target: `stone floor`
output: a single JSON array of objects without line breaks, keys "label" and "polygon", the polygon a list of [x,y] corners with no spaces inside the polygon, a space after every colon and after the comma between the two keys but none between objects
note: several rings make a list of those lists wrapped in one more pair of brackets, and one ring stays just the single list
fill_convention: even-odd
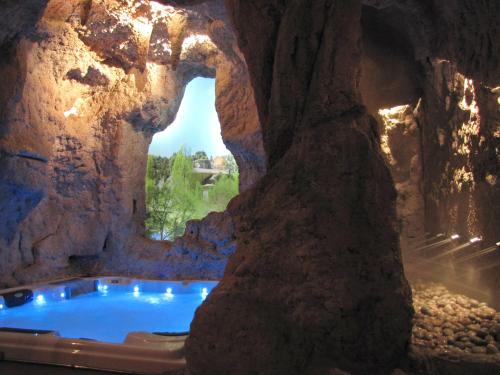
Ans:
[{"label": "stone floor", "polygon": [[417,350],[422,350],[440,357],[453,359],[466,358],[500,364],[500,313],[485,304],[462,295],[452,293],[442,285],[433,283],[413,285],[413,297],[415,311],[412,344]]}]

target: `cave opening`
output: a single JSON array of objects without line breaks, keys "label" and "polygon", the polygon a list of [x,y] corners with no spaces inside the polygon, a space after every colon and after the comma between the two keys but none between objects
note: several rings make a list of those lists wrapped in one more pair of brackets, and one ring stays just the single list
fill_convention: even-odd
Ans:
[{"label": "cave opening", "polygon": [[[386,373],[409,361],[426,374],[433,365],[450,367],[441,373],[454,373],[453,365],[498,371],[500,344],[500,286],[499,199],[500,80],[491,15],[497,15],[492,0],[467,5],[468,0],[399,2],[387,0],[291,2],[223,0],[49,0],[45,2],[5,2],[7,12],[0,15],[0,50],[10,52],[0,59],[0,74],[6,81],[0,90],[0,285],[28,290],[15,299],[11,292],[0,293],[0,309],[17,300],[65,302],[72,294],[54,279],[86,276],[83,285],[71,279],[67,287],[76,292],[110,292],[116,287],[131,293],[131,302],[149,293],[147,279],[176,280],[174,285],[159,284],[149,304],[168,303],[192,280],[205,280],[191,290],[198,308],[188,339],[184,334],[173,353],[185,353],[189,373],[338,373]],[[163,135],[170,140],[193,84],[209,79],[223,140],[234,158],[212,176],[218,153],[181,141],[162,156],[157,142]],[[169,227],[152,219],[158,205],[153,195],[162,198]],[[158,341],[149,333],[131,337],[131,342]],[[222,200],[212,201],[214,191],[226,178]],[[174,190],[186,196],[180,207],[172,206],[179,196],[168,195]],[[44,280],[43,292],[26,287]],[[203,282],[221,280],[212,292]],[[177,184],[174,171],[183,177]]]},{"label": "cave opening", "polygon": [[183,98],[174,122],[161,132],[155,134],[149,147],[148,160],[146,172],[146,203],[147,215],[145,224],[147,233],[150,238],[160,240],[171,240],[183,234],[188,220],[201,219],[211,212],[221,212],[225,210],[229,201],[239,193],[239,178],[238,167],[233,156],[223,143],[220,124],[215,107],[215,79],[198,77],[187,84]]}]

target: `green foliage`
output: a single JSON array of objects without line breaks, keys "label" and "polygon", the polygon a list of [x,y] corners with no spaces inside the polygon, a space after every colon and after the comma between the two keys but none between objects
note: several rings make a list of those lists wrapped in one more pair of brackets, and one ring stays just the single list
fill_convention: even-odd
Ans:
[{"label": "green foliage", "polygon": [[[149,235],[157,234],[161,240],[170,239],[182,235],[187,221],[202,218],[212,211],[222,211],[226,208],[228,201],[238,194],[238,174],[235,161],[230,168],[227,175],[221,174],[217,175],[215,185],[208,187],[204,187],[200,184],[201,179],[195,173],[193,169],[193,159],[182,146],[170,159],[156,156],[149,156],[148,160],[146,180],[146,200],[148,216],[145,224]],[[207,157],[205,152],[200,151],[195,155]],[[208,189],[208,194],[202,192]]]},{"label": "green foliage", "polygon": [[193,156],[193,160],[208,159],[208,157],[205,151],[197,151]]},{"label": "green foliage", "polygon": [[226,209],[228,203],[232,198],[238,194],[239,190],[238,188],[239,184],[239,177],[238,173],[227,175],[220,175],[217,180],[215,184],[209,191],[209,205],[211,211],[222,211]]}]

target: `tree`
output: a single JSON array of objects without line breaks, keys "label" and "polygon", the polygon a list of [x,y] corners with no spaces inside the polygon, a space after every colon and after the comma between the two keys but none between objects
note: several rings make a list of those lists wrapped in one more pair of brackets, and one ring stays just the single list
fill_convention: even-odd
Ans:
[{"label": "tree", "polygon": [[181,235],[185,227],[185,223],[192,218],[202,198],[201,187],[194,175],[192,164],[192,158],[188,155],[182,146],[176,154],[172,164],[172,171],[168,183],[170,191],[170,199],[172,203],[172,210],[169,221],[167,224],[171,237]]},{"label": "tree", "polygon": [[[164,177],[168,172],[158,170],[158,165],[155,161],[154,157],[149,156],[148,159],[146,179],[146,196],[147,218],[145,223],[148,234],[150,235],[158,233],[161,241],[168,238],[168,235],[166,231],[166,224],[168,220],[168,216],[172,209],[172,203],[169,197],[171,195],[169,187]],[[167,168],[164,163],[162,168]],[[168,163],[167,162],[168,170],[170,170]]]},{"label": "tree", "polygon": [[239,190],[239,179],[238,173],[233,173],[235,174],[223,175],[224,174],[219,175],[215,184],[209,191],[209,197],[210,211],[222,211],[226,209],[228,203],[232,198],[238,194]]},{"label": "tree", "polygon": [[197,151],[193,156],[193,160],[208,159],[208,157],[205,151]]},{"label": "tree", "polygon": [[[187,221],[202,218],[212,211],[221,211],[225,209],[228,203],[238,192],[238,176],[237,169],[228,175],[219,175],[215,184],[209,188],[208,200],[203,200],[203,188],[193,169],[193,159],[182,146],[170,159],[153,156],[148,157],[146,180],[146,198],[147,212],[146,229],[150,235],[157,234],[161,240],[170,239],[182,235]],[[198,155],[205,154],[202,150]]]}]

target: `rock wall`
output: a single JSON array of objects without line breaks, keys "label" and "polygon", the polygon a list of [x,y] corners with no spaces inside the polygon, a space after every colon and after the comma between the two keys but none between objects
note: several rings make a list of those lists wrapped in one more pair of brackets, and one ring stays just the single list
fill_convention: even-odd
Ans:
[{"label": "rock wall", "polygon": [[[224,141],[233,152],[241,171],[241,191],[247,189],[265,173],[266,165],[258,119],[244,59],[239,52],[222,3],[217,1],[197,6],[164,6],[146,1],[118,0],[8,2],[2,10],[0,40],[1,50],[0,73],[4,78],[0,94],[1,137],[0,142],[0,285],[11,285],[74,275],[123,273],[153,277],[212,278],[221,276],[234,234],[222,228],[231,226],[231,218],[226,214],[214,215],[205,221],[190,225],[201,229],[186,231],[186,238],[171,243],[155,243],[142,238],[145,214],[144,179],[148,146],[154,133],[166,128],[174,119],[187,83],[196,76],[216,77],[217,103]],[[220,222],[224,240],[205,232],[216,220]],[[238,107],[232,107],[232,100],[238,100]]]},{"label": "rock wall", "polygon": [[499,170],[498,151],[498,133],[500,126],[498,119],[499,110],[498,101],[499,94],[480,83],[476,83],[460,74],[454,65],[446,61],[436,62],[428,69],[425,84],[425,93],[418,119],[422,129],[422,138],[425,173],[424,184],[426,201],[427,225],[436,231],[457,232],[469,238],[480,234],[489,245],[497,241],[496,229],[500,226],[498,215],[493,215],[491,210],[498,206],[499,196],[498,174]]},{"label": "rock wall", "polygon": [[421,137],[419,126],[415,116],[418,111],[410,105],[404,105],[378,111],[381,124],[381,144],[384,155],[394,181],[397,194],[397,211],[399,222],[399,229],[401,248],[405,250],[415,243],[425,238],[426,231],[425,226],[425,211],[424,198],[422,190],[423,187]]},{"label": "rock wall", "polygon": [[[365,54],[361,90],[368,109],[375,116],[379,110],[405,105],[418,108],[415,114],[421,140],[418,149],[422,173],[421,189],[425,207],[425,233],[457,232],[469,238],[475,235],[484,236],[487,246],[498,241],[494,228],[499,228],[498,215],[492,215],[492,207],[498,207],[499,191],[496,183],[498,172],[497,146],[498,116],[497,95],[494,89],[500,82],[499,50],[500,30],[492,15],[498,13],[499,5],[496,1],[471,2],[467,0],[455,0],[445,3],[434,1],[419,2],[415,1],[366,0],[363,9],[364,46]],[[382,134],[386,130],[381,126]]]},{"label": "rock wall", "polygon": [[356,1],[300,1],[285,5],[268,1],[227,1],[236,25],[240,45],[246,57],[262,123],[265,147],[270,160],[268,173],[256,186],[232,202],[229,211],[238,210],[242,214],[235,216],[237,251],[231,258],[221,282],[197,311],[186,346],[189,374],[302,374],[325,373],[338,367],[357,373],[376,373],[392,367],[404,353],[411,329],[410,292],[403,275],[396,230],[394,203],[396,196],[390,175],[381,155],[373,123],[363,110],[357,88],[359,73],[360,4]]},{"label": "rock wall", "polygon": [[[423,233],[452,235],[458,232],[462,242],[476,236],[482,237],[481,249],[493,246],[498,240],[499,216],[497,215],[500,198],[498,180],[500,168],[498,134],[500,128],[498,103],[500,76],[499,58],[500,34],[494,14],[498,14],[499,4],[493,1],[474,2],[457,0],[444,3],[433,1],[420,2],[414,1],[399,2],[383,1],[364,1],[362,25],[369,33],[363,40],[366,53],[361,88],[364,99],[370,112],[375,113],[382,109],[387,113],[398,113],[398,106],[407,105],[412,108],[419,141],[408,144],[409,138],[391,142],[391,137],[397,134],[402,122],[388,126],[379,118],[382,139],[388,153],[413,153],[414,160],[419,161],[413,170],[422,176],[411,184],[398,183],[398,162],[391,167],[398,191],[398,209],[402,226],[402,245],[410,248],[422,240]],[[446,271],[442,266],[426,262],[406,265],[413,277],[426,277],[446,283],[451,287],[498,305],[498,268],[500,264],[497,252],[464,264],[448,265]],[[381,56],[382,45],[389,44],[391,50]],[[415,198],[406,201],[401,199],[409,194]],[[411,73],[412,80],[405,77],[404,72]],[[415,199],[422,201],[421,206],[415,204]],[[416,225],[421,231],[413,233]],[[386,87],[377,90],[386,81]]]}]

